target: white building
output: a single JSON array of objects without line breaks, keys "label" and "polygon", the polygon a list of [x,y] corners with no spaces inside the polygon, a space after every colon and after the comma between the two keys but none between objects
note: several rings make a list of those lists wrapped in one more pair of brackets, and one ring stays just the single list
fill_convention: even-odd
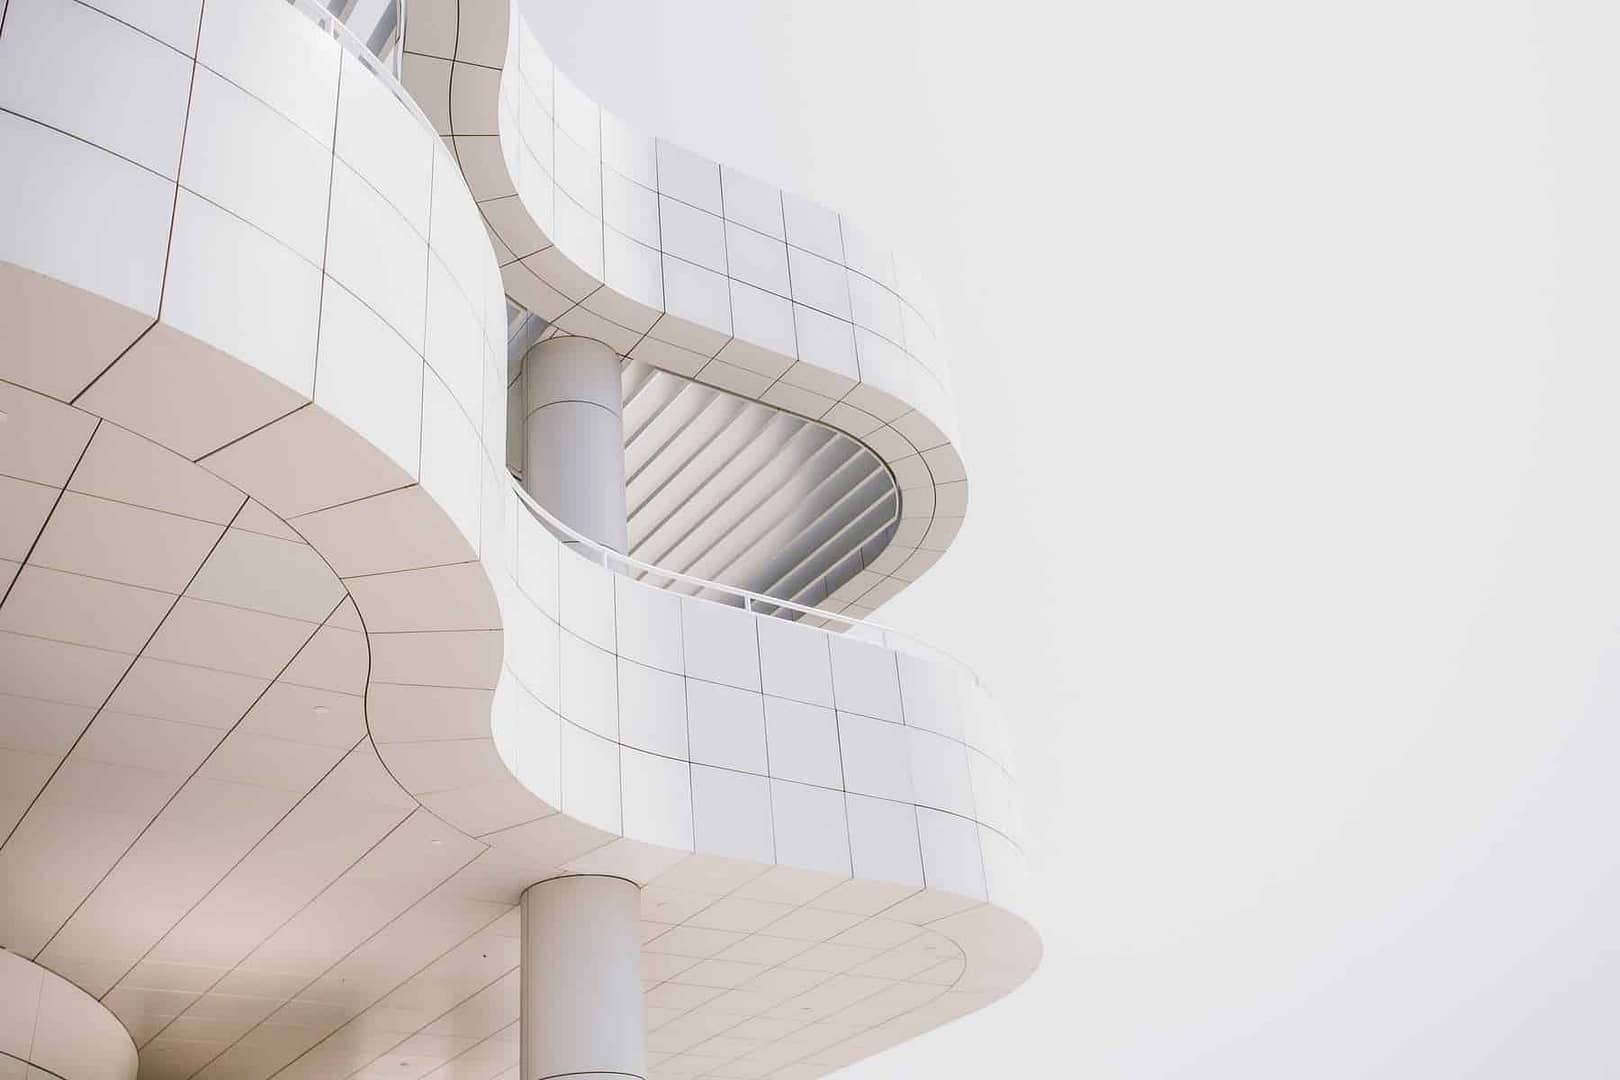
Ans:
[{"label": "white building", "polygon": [[1041,949],[1021,911],[1017,814],[1000,719],[975,677],[958,663],[863,620],[939,558],[961,524],[967,494],[935,315],[908,265],[838,215],[626,127],[555,70],[510,0],[411,0],[402,23],[391,1],[181,0],[0,0],[0,946],[0,1079],[816,1077],[987,1004],[1027,978]]}]

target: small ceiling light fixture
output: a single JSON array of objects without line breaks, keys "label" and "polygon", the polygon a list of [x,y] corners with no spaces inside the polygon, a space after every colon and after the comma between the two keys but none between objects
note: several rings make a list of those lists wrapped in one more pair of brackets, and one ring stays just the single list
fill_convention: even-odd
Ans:
[{"label": "small ceiling light fixture", "polygon": [[329,714],[330,710],[328,706],[322,705],[315,705],[313,711],[315,715],[322,716]]}]

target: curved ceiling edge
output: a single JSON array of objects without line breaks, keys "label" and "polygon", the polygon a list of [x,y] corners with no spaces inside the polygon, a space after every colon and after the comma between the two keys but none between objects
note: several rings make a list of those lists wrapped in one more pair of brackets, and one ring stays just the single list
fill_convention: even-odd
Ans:
[{"label": "curved ceiling edge", "polygon": [[910,266],[839,215],[671,144],[637,132],[582,93],[550,60],[512,0],[414,0],[406,34],[403,81],[453,151],[490,234],[508,297],[565,331],[598,338],[635,360],[827,423],[871,448],[893,471],[901,491],[901,520],[892,543],[873,563],[829,596],[822,607],[858,618],[869,613],[935,564],[960,530],[968,488],[947,374],[930,302]]},{"label": "curved ceiling edge", "polygon": [[0,949],[0,1001],[6,1002],[6,1024],[0,1024],[0,1074],[9,1077],[52,1077],[58,1080],[134,1080],[137,1069],[136,1047],[124,1025],[106,1006],[62,976],[5,949]]}]

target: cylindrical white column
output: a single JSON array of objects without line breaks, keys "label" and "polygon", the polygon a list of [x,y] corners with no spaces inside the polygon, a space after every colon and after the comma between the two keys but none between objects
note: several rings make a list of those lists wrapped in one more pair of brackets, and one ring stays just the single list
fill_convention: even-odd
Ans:
[{"label": "cylindrical white column", "polygon": [[543,341],[530,350],[524,358],[525,405],[524,487],[532,497],[566,524],[608,548],[623,553],[627,547],[621,371],[621,360],[611,347],[589,338],[566,336]]},{"label": "cylindrical white column", "polygon": [[646,1076],[644,1021],[640,971],[640,887],[624,878],[582,875],[548,879],[526,889],[522,899],[521,1034],[520,1080]]}]

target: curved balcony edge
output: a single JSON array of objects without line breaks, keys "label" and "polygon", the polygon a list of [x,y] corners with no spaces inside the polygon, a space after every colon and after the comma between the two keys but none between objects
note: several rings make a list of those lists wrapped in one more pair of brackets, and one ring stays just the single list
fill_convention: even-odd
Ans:
[{"label": "curved balcony edge", "polygon": [[0,1000],[6,1007],[0,1018],[0,1074],[19,1077],[50,1077],[56,1080],[136,1080],[137,1051],[129,1033],[110,1009],[63,977],[14,953],[0,949]]},{"label": "curved balcony edge", "polygon": [[403,79],[460,163],[496,250],[507,295],[567,333],[591,337],[654,367],[829,424],[870,448],[894,473],[901,497],[900,525],[888,547],[821,606],[861,618],[937,563],[962,527],[968,488],[935,308],[911,265],[842,216],[671,144],[639,133],[588,97],[551,62],[513,0],[413,0],[406,38]]}]

